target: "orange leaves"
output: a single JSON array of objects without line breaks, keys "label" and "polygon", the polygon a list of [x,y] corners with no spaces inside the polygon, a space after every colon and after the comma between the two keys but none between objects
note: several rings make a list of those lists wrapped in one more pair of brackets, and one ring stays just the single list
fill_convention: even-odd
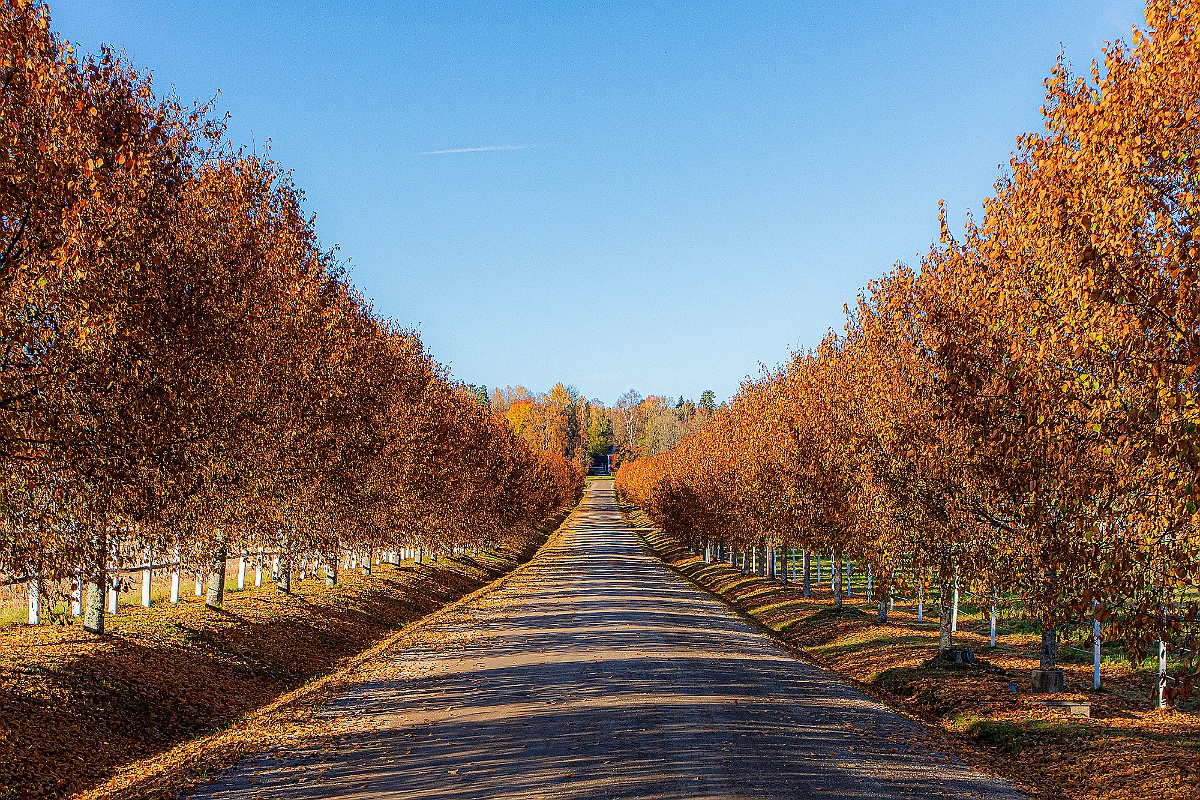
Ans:
[{"label": "orange leaves", "polygon": [[1087,617],[1086,597],[1104,600],[1115,633],[1135,653],[1166,635],[1187,650],[1200,646],[1200,628],[1166,625],[1151,612],[1200,589],[1200,411],[1200,388],[1193,379],[1200,362],[1200,311],[1195,224],[1200,187],[1194,167],[1200,132],[1179,121],[1194,119],[1200,100],[1200,49],[1179,46],[1200,30],[1200,5],[1174,0],[1150,5],[1145,36],[1107,48],[1104,73],[1078,79],[1062,59],[1046,84],[1045,131],[1021,136],[1008,174],[985,202],[985,217],[956,240],[939,203],[940,240],[913,274],[901,269],[872,284],[850,310],[845,336],[830,336],[813,352],[797,354],[783,371],[744,387],[728,410],[670,454],[622,471],[617,484],[663,526],[692,543],[710,539],[738,545],[777,536],[809,546],[844,547],[864,557],[953,572],[1014,591],[1051,636],[1058,621]]},{"label": "orange leaves", "polygon": [[570,465],[528,446],[457,386],[414,335],[379,317],[320,243],[287,172],[265,159],[239,153],[222,141],[223,124],[170,98],[156,99],[145,76],[108,51],[76,62],[41,24],[41,6],[1,4],[5,56],[22,70],[0,96],[0,143],[22,180],[0,183],[0,271],[13,278],[0,287],[0,329],[15,354],[0,369],[0,451],[7,467],[3,487],[11,512],[0,525],[0,570],[70,574],[79,565],[96,572],[133,552],[177,553],[190,564],[203,563],[220,538],[238,547],[278,550],[287,562],[328,558],[340,551],[421,546],[430,551],[495,544],[527,532],[580,495],[582,475]]}]

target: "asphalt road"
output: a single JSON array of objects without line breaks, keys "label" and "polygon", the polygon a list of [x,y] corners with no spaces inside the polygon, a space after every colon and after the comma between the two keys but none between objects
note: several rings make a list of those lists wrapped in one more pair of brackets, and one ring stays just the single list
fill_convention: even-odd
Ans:
[{"label": "asphalt road", "polygon": [[414,645],[383,655],[373,676],[327,707],[327,733],[247,762],[200,793],[205,798],[639,798],[749,797],[912,798],[1018,798],[1010,788],[930,749],[915,726],[818,669],[793,658],[719,603],[667,569],[643,547],[614,507],[610,482],[592,484],[584,503],[562,531],[516,579],[436,622]]}]

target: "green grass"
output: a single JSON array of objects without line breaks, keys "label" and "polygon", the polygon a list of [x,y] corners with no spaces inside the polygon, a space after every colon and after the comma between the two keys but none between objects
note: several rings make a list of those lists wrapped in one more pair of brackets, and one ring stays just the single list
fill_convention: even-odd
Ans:
[{"label": "green grass", "polygon": [[956,722],[956,726],[980,743],[998,748],[1012,755],[1018,755],[1029,747],[1044,747],[1079,738],[1082,735],[1092,735],[1091,725],[1076,718],[1070,718],[1059,721],[1034,720],[1019,722],[968,716]]}]

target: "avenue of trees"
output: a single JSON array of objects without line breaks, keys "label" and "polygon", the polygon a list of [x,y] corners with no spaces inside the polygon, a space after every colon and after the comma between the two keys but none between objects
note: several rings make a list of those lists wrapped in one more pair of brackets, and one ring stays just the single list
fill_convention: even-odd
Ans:
[{"label": "avenue of trees", "polygon": [[582,491],[582,471],[561,457],[530,446],[432,359],[416,336],[378,315],[355,289],[330,252],[321,249],[300,192],[276,163],[233,149],[206,109],[155,96],[148,77],[115,52],[81,55],[53,34],[46,5],[25,0],[1,0],[0,33],[0,383],[0,577],[30,584],[34,593],[73,583],[87,631],[103,632],[106,603],[123,567],[158,562],[173,564],[173,596],[183,575],[207,574],[209,604],[220,606],[226,560],[241,552],[269,553],[283,592],[297,563],[320,567],[331,582],[348,551],[370,564],[373,556],[412,547],[427,553],[487,545],[538,526]]},{"label": "avenue of trees", "polygon": [[700,429],[716,408],[713,391],[705,391],[698,402],[682,397],[675,399],[658,396],[644,397],[633,389],[622,395],[614,405],[606,407],[601,401],[584,399],[573,387],[558,383],[543,395],[520,386],[488,391],[486,387],[471,387],[481,403],[504,415],[514,433],[535,450],[553,453],[587,471],[594,458],[607,457],[610,447],[617,465],[639,458],[669,451],[690,434]]},{"label": "avenue of trees", "polygon": [[[939,584],[945,606],[956,580],[983,597],[1007,597],[1041,629],[1041,667],[1053,670],[1062,630],[1097,623],[1135,659],[1159,655],[1161,702],[1189,696],[1196,685],[1200,564],[1200,227],[1200,4],[1182,0],[1153,0],[1130,45],[1114,44],[1087,77],[1075,76],[1061,60],[1046,83],[1045,129],[1022,137],[979,222],[969,220],[961,240],[952,236],[942,215],[942,238],[915,270],[899,266],[869,286],[850,309],[846,329],[744,387],[730,405],[672,452],[627,464],[618,475],[618,489],[669,531],[696,546],[802,548],[872,564],[883,619],[892,592],[915,596],[921,585]],[[943,608],[941,648],[951,647],[948,609]],[[835,572],[835,603],[843,596]]]}]

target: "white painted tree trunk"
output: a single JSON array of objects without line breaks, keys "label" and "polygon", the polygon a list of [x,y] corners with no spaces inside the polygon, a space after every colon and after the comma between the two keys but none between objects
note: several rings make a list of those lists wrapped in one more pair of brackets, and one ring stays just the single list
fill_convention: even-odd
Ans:
[{"label": "white painted tree trunk", "polygon": [[262,586],[263,560],[263,556],[260,548],[260,550],[255,560],[255,587],[257,588]]},{"label": "white painted tree trunk", "polygon": [[849,555],[846,555],[845,560],[845,595],[847,598],[851,597],[851,564]]},{"label": "white painted tree trunk", "polygon": [[1099,601],[1094,601],[1093,606],[1094,621],[1093,624],[1093,688],[1097,691],[1101,686],[1101,636],[1100,621],[1095,617],[1095,613],[1099,605]]},{"label": "white painted tree trunk", "polygon": [[822,558],[819,552],[817,558],[816,587],[819,591],[821,585],[822,579]]},{"label": "white painted tree trunk", "polygon": [[40,615],[41,603],[40,582],[36,577],[28,583],[29,596],[28,601],[28,621],[29,625],[40,625]]},{"label": "white painted tree trunk", "polygon": [[244,590],[248,565],[247,560],[247,555],[246,551],[242,551],[239,556],[238,574],[237,581],[237,590]]},{"label": "white painted tree trunk", "polygon": [[870,606],[872,598],[872,565],[868,562],[867,569],[867,577],[866,600],[868,606]]},{"label": "white painted tree trunk", "polygon": [[272,579],[278,582],[279,574],[279,557],[278,553],[273,555],[272,568]]},{"label": "white painted tree trunk", "polygon": [[917,620],[919,622],[923,622],[923,579],[918,588]]},{"label": "white painted tree trunk", "polygon": [[203,583],[202,572],[198,570],[196,575],[194,592],[196,597],[199,597],[203,596]]},{"label": "white painted tree trunk", "polygon": [[178,603],[180,599],[181,577],[181,568],[179,563],[179,554],[175,553],[175,564],[171,567],[170,580],[170,591],[169,602],[173,604]]}]

